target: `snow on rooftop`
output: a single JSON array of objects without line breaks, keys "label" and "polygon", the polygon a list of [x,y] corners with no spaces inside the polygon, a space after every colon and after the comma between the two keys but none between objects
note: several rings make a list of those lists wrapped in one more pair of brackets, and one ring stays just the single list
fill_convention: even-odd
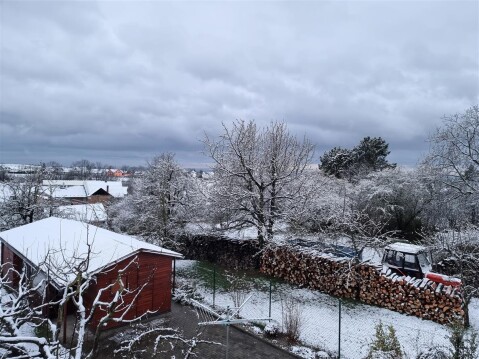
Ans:
[{"label": "snow on rooftop", "polygon": [[58,207],[58,211],[59,211],[62,218],[66,218],[73,219],[78,221],[93,222],[102,222],[107,220],[107,215],[105,207],[102,203],[96,203],[92,204],[85,204],[62,206]]},{"label": "snow on rooftop", "polygon": [[13,171],[17,171],[34,170],[38,169],[42,166],[37,165],[33,165],[17,164],[8,164],[2,163],[0,166],[8,170]]},{"label": "snow on rooftop", "polygon": [[[114,197],[118,197],[119,198],[124,197],[127,193],[127,187],[124,187],[120,181],[113,181],[75,180],[44,180],[42,185],[53,187],[66,187],[65,189],[78,186],[83,188],[84,196],[90,196],[96,192],[100,189],[104,190]],[[59,190],[55,189],[55,193]]]},{"label": "snow on rooftop", "polygon": [[[88,244],[92,245],[88,273],[94,273],[109,265],[128,257],[137,251],[146,251],[173,257],[182,258],[181,254],[155,245],[138,240],[130,236],[120,234],[82,222],[54,217],[50,217],[45,219],[5,231],[0,232],[0,239],[25,257],[36,266],[40,266],[42,270],[46,271],[47,267],[44,263],[47,256],[50,264],[58,268],[65,268],[73,262],[77,264],[85,259],[88,249]],[[62,274],[59,269],[56,274],[60,276],[56,280],[57,284],[61,285],[73,279],[73,274],[66,271]]]},{"label": "snow on rooftop", "polygon": [[385,248],[406,253],[414,254],[419,253],[425,251],[425,247],[401,242],[398,242],[390,244]]},{"label": "snow on rooftop", "polygon": [[64,188],[54,188],[50,191],[48,188],[45,193],[51,193],[53,198],[83,198],[87,197],[87,195],[84,187],[83,186],[75,185],[76,186],[72,186]]},{"label": "snow on rooftop", "polygon": [[89,197],[100,189],[104,190],[114,197],[118,197],[119,198],[124,197],[127,193],[127,187],[122,187],[122,182],[118,181],[85,181],[84,185]]}]

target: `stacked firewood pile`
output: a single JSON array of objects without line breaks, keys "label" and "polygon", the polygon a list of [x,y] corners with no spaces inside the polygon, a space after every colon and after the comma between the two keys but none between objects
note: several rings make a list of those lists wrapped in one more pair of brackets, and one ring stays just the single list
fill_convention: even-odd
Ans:
[{"label": "stacked firewood pile", "polygon": [[302,251],[285,246],[277,246],[279,247],[269,248],[263,252],[261,266],[260,270],[264,273],[303,287],[320,290],[329,294],[340,297],[358,299],[359,290],[359,282],[354,268],[351,270],[349,261],[337,258],[329,254],[320,254],[313,252]]},{"label": "stacked firewood pile", "polygon": [[425,319],[432,320],[444,324],[450,323],[463,317],[464,313],[462,306],[462,297],[456,290],[449,286],[433,282],[425,278],[419,279],[407,276],[400,276],[388,270],[384,272],[367,265],[360,265],[359,270],[360,274],[363,279],[360,289],[359,296],[359,300],[366,303],[388,308],[395,311],[412,315]]},{"label": "stacked firewood pile", "polygon": [[382,272],[381,267],[369,264],[356,264],[353,260],[335,257],[331,255],[315,251],[303,250],[286,246],[275,246],[264,250],[261,263],[261,271],[265,274],[280,278],[297,285],[319,290],[338,297],[356,299],[368,304],[375,305],[441,323],[448,323],[463,317],[462,300],[461,294],[451,287],[435,283],[430,280],[399,276],[389,271]]}]

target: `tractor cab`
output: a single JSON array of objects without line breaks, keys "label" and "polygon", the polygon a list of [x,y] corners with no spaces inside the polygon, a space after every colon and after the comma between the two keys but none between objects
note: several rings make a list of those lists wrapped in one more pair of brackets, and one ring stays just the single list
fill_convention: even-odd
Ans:
[{"label": "tractor cab", "polygon": [[431,270],[431,262],[425,247],[406,243],[396,242],[386,247],[382,260],[383,268],[390,269],[400,275],[405,275],[418,278],[424,278]]}]

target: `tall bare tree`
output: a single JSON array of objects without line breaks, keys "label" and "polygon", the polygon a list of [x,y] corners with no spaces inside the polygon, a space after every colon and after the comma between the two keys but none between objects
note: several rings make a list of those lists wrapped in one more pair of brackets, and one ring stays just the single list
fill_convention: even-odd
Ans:
[{"label": "tall bare tree", "polygon": [[[479,106],[476,105],[471,107],[464,112],[445,117],[443,127],[439,128],[434,135],[430,137],[431,147],[430,152],[425,160],[425,164],[437,171],[437,175],[440,180],[447,188],[449,194],[453,197],[460,197],[471,205],[476,203],[479,192]],[[474,205],[472,211],[476,210]]]},{"label": "tall bare tree", "polygon": [[301,141],[288,132],[286,124],[282,122],[274,122],[264,128],[258,128],[254,121],[247,122],[239,120],[234,122],[230,128],[223,124],[223,133],[219,139],[211,139],[207,135],[204,141],[205,151],[214,161],[214,174],[215,184],[211,203],[216,210],[231,214],[229,226],[235,228],[253,227],[257,229],[258,239],[261,245],[272,238],[275,223],[281,218],[285,208],[294,205],[306,180],[304,173],[311,161],[315,147],[305,138]]},{"label": "tall bare tree", "polygon": [[39,219],[45,218],[49,215],[51,204],[46,198],[47,192],[43,185],[43,180],[48,178],[45,167],[40,167],[33,173],[25,175],[21,177],[14,177],[11,181],[4,183],[0,189],[0,230],[9,229],[21,225],[30,223]]},{"label": "tall bare tree", "polygon": [[185,219],[188,215],[187,210],[189,203],[189,179],[186,173],[176,162],[172,153],[163,153],[152,160],[142,175],[133,181],[133,193],[110,209],[113,219],[113,227],[118,230],[137,235],[142,235],[146,241],[164,244],[170,240],[176,230],[184,224]]}]

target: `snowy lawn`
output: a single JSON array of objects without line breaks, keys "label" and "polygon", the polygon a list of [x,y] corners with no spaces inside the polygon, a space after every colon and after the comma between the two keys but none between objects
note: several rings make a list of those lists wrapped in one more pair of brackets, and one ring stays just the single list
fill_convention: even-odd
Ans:
[{"label": "snowy lawn", "polygon": [[[370,344],[373,340],[376,326],[380,321],[384,324],[393,326],[408,358],[413,358],[423,350],[431,347],[448,346],[448,330],[445,326],[385,309],[350,301],[342,301],[341,322],[341,357],[350,359],[363,358],[367,353]],[[302,327],[301,328],[300,339],[304,344],[333,353],[337,354],[338,350],[339,330],[339,300],[321,292],[297,287],[274,279],[272,283],[272,296],[271,315],[274,320],[282,322],[282,304],[285,297],[292,296],[300,305]],[[213,304],[213,276],[212,265],[202,262],[183,260],[178,260],[176,265],[178,282],[186,281],[195,284],[197,291],[203,296],[206,303]],[[269,278],[254,274],[250,274],[246,276],[248,284],[248,294],[253,294],[251,300],[242,308],[240,315],[245,318],[264,318],[269,316]],[[231,293],[227,291],[228,285],[223,270],[217,268],[215,278],[216,287],[215,304],[221,307],[234,306]],[[471,323],[479,331],[479,300],[475,299],[470,307]]]}]

